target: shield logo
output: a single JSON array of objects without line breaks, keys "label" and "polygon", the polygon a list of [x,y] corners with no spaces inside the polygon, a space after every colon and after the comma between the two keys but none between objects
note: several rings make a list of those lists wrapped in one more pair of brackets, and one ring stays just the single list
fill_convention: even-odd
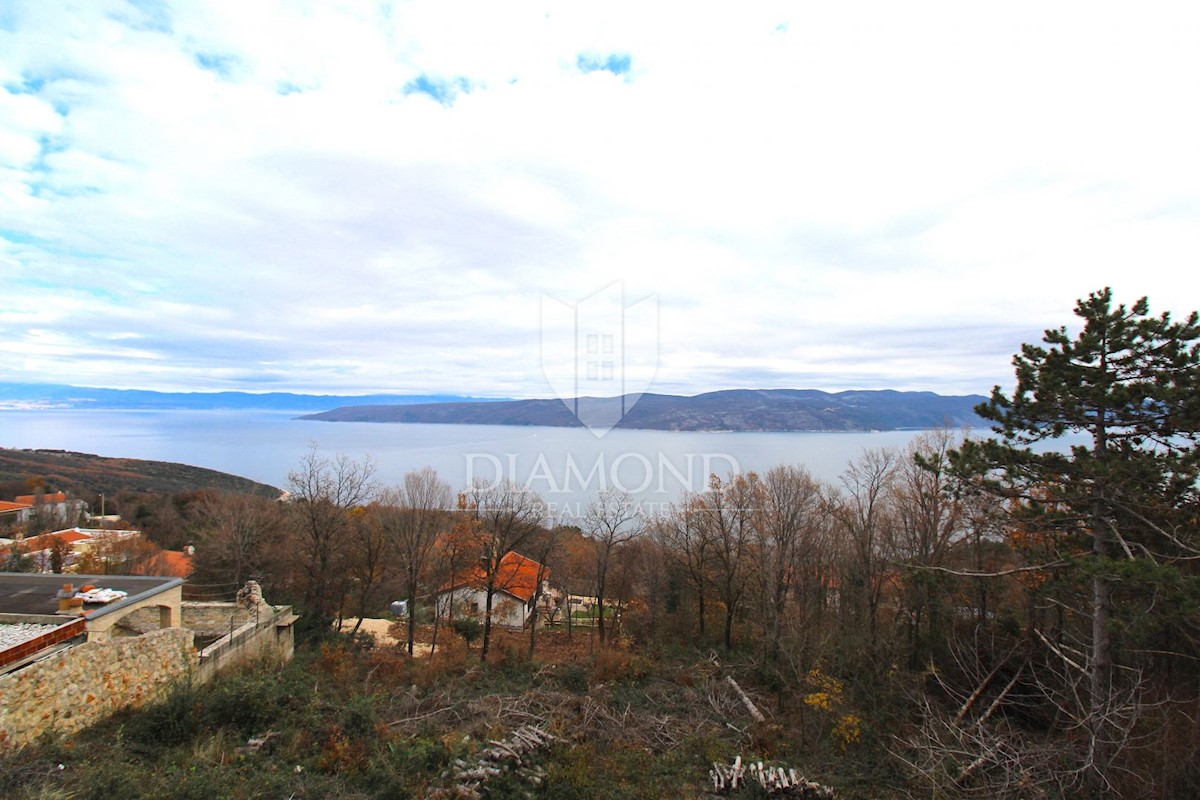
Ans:
[{"label": "shield logo", "polygon": [[543,372],[555,394],[580,421],[599,438],[618,423],[633,407],[652,383],[658,369],[658,296],[650,296],[629,305],[625,304],[623,284],[618,281],[571,305],[543,294],[541,306],[541,362]]}]

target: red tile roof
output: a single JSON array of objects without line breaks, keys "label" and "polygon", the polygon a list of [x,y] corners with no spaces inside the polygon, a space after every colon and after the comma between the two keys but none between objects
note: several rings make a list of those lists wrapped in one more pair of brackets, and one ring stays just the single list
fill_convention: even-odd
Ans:
[{"label": "red tile roof", "polygon": [[[517,553],[509,552],[501,560],[495,583],[496,588],[521,600],[526,603],[536,594],[539,570],[544,578],[549,577],[549,570],[540,564]],[[457,575],[440,590],[445,591],[467,586],[481,590],[485,588],[486,576],[484,569],[478,564]]]},{"label": "red tile roof", "polygon": [[41,504],[55,504],[67,502],[67,497],[65,493],[61,491],[53,494],[16,496],[15,501],[29,506]]},{"label": "red tile roof", "polygon": [[[152,574],[156,576],[166,576],[188,578],[193,571],[192,562],[192,556],[184,551],[177,551],[163,550],[157,554],[144,564],[142,568],[146,570],[145,574]],[[139,570],[137,574],[143,574]]]},{"label": "red tile roof", "polygon": [[75,529],[69,529],[64,531],[39,535],[21,540],[16,544],[19,550],[26,553],[43,551],[50,548],[56,538],[63,543],[69,545],[92,538],[89,534],[83,533]]},{"label": "red tile roof", "polygon": [[10,512],[24,510],[32,507],[31,504],[7,501],[0,501],[0,513]]}]

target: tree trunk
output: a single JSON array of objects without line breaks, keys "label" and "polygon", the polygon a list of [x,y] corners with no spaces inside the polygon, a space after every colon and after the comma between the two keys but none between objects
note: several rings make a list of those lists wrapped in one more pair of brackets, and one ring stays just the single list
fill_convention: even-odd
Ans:
[{"label": "tree trunk", "polygon": [[433,626],[431,638],[431,647],[429,655],[431,660],[436,650],[439,630],[440,628],[441,610],[439,607],[436,593],[433,597],[433,607],[434,611],[433,620]]},{"label": "tree trunk", "polygon": [[[1092,655],[1088,728],[1091,739],[1090,749],[1093,797],[1104,798],[1111,796],[1107,779],[1112,755],[1111,727],[1108,723],[1108,717],[1111,712],[1113,664],[1112,642],[1109,624],[1112,606],[1112,587],[1110,579],[1099,573],[1092,581]],[[1097,517],[1095,530],[1094,553],[1103,560],[1108,558],[1109,538],[1107,521]]]},{"label": "tree trunk", "polygon": [[597,624],[597,631],[599,640],[602,645],[605,641],[604,608],[604,590],[603,583],[597,587],[597,592],[596,596],[598,613]]},{"label": "tree trunk", "polygon": [[[415,628],[416,596],[415,587],[410,586],[408,595],[407,610],[408,618],[407,623],[407,649],[410,659],[414,654]],[[436,600],[435,602],[435,611],[436,609]]]},{"label": "tree trunk", "polygon": [[485,614],[480,659],[480,663],[486,663],[490,647],[490,637],[492,625],[492,613],[494,593],[494,588],[489,586],[486,591]]},{"label": "tree trunk", "polygon": [[531,662],[535,656],[536,643],[537,625],[539,617],[539,610],[541,595],[540,590],[535,592],[533,600],[533,606],[530,612],[529,618],[530,622],[530,632],[528,658]]}]

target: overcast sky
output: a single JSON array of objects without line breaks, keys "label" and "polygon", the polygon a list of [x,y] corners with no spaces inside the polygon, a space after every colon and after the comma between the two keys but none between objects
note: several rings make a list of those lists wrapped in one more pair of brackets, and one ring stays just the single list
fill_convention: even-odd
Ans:
[{"label": "overcast sky", "polygon": [[1148,294],[1153,311],[1200,309],[1200,5],[1193,3],[672,3],[330,2],[102,0],[0,0],[0,380],[171,390],[453,393],[517,397],[550,396],[541,364],[544,309],[569,307],[620,281],[627,306],[657,307],[657,343],[627,335],[626,350],[655,361],[654,391],[689,393],[732,387],[891,388],[979,394],[1011,380],[1011,354],[1047,327],[1071,323],[1074,300],[1109,284],[1125,303]]}]

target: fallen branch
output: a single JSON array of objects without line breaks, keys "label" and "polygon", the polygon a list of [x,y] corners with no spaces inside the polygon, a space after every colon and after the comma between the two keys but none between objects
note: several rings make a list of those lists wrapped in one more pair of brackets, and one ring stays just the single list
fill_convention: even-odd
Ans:
[{"label": "fallen branch", "polygon": [[397,720],[387,723],[391,727],[419,721],[450,711],[454,710],[454,706],[448,706],[421,714]]},{"label": "fallen branch", "polygon": [[959,725],[979,698],[990,684],[995,677],[1006,664],[1008,660],[1004,660],[997,664],[970,695],[960,708],[954,719],[954,724]]},{"label": "fallen branch", "polygon": [[726,676],[725,680],[734,690],[752,717],[757,722],[765,722],[765,717],[736,681],[730,676]]}]

